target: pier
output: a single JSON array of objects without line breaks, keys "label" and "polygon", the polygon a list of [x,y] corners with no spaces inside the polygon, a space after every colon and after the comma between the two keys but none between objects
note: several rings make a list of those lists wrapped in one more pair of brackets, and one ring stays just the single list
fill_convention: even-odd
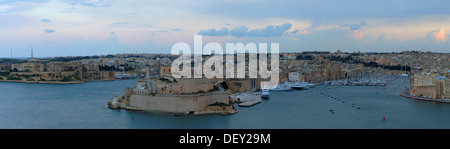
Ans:
[{"label": "pier", "polygon": [[407,90],[403,90],[400,94],[400,96],[401,96],[412,99],[421,100],[428,101],[437,102],[446,103],[450,103],[450,100],[446,99],[439,99],[427,98],[419,97],[408,95]]}]

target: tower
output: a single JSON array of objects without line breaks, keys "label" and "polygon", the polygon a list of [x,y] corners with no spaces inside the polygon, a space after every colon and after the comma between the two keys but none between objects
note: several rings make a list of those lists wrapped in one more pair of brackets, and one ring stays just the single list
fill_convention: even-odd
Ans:
[{"label": "tower", "polygon": [[146,74],[145,79],[148,80],[150,79],[150,72],[148,67],[146,70]]},{"label": "tower", "polygon": [[33,58],[33,46],[31,46],[31,58]]}]

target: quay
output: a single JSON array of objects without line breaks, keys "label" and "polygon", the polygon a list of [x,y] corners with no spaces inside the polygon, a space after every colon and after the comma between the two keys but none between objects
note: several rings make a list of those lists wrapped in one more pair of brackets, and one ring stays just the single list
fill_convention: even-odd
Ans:
[{"label": "quay", "polygon": [[258,92],[254,93],[244,93],[246,97],[244,101],[243,102],[238,104],[238,106],[243,107],[249,107],[255,105],[259,103],[261,103],[261,94]]},{"label": "quay", "polygon": [[450,103],[450,100],[446,99],[439,99],[427,98],[419,97],[408,95],[407,90],[403,90],[400,94],[400,96],[404,96],[402,97],[418,100],[430,101],[434,102],[449,103]]}]

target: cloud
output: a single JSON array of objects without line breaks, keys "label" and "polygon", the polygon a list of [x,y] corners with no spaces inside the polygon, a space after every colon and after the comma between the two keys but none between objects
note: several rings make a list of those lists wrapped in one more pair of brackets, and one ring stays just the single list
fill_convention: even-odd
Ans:
[{"label": "cloud", "polygon": [[224,25],[229,26],[234,26],[232,24],[228,23],[221,23]]},{"label": "cloud", "polygon": [[52,29],[45,29],[44,32],[49,34],[50,33],[54,33],[56,31]]},{"label": "cloud", "polygon": [[432,31],[434,39],[437,41],[441,42],[445,42],[446,41],[446,37],[445,36],[446,32],[445,29],[437,29],[439,30],[434,30]]},{"label": "cloud", "polygon": [[116,0],[64,0],[62,1],[68,3],[73,6],[78,5],[80,5],[90,7],[105,7],[110,6],[115,3],[116,3]]},{"label": "cloud", "polygon": [[178,32],[187,31],[183,29],[177,29],[179,28],[175,29],[165,30],[153,31],[149,32],[153,34],[150,35],[153,36],[157,33],[165,33],[170,34],[170,32]]},{"label": "cloud", "polygon": [[110,25],[110,26],[115,27],[116,27],[129,24],[128,22],[116,22],[111,24]]},{"label": "cloud", "polygon": [[227,28],[223,28],[219,30],[217,30],[213,28],[214,29],[202,30],[200,31],[196,34],[207,36],[225,36],[229,35],[229,30]]},{"label": "cloud", "polygon": [[173,29],[169,31],[176,31],[177,32],[182,31],[186,31],[182,29]]},{"label": "cloud", "polygon": [[49,19],[43,19],[39,21],[47,23],[51,22]]},{"label": "cloud", "polygon": [[298,32],[300,30],[297,29],[293,31],[290,33],[294,34]]},{"label": "cloud", "polygon": [[427,33],[425,39],[429,40],[427,41],[440,42],[445,42],[446,40],[446,33],[445,29],[441,28],[443,29],[436,29],[431,31]]},{"label": "cloud", "polygon": [[249,28],[248,28],[245,26],[239,26],[241,27],[236,27],[231,30],[230,31],[230,35],[234,36],[235,37],[242,37],[246,36],[246,34]]},{"label": "cloud", "polygon": [[358,24],[348,24],[340,25],[338,28],[349,30],[350,30],[352,31],[361,29],[362,27],[367,25],[366,22],[361,22]]},{"label": "cloud", "polygon": [[359,39],[363,38],[365,34],[363,32],[357,31],[356,30],[352,32],[355,32],[353,34],[355,39]]},{"label": "cloud", "polygon": [[292,26],[293,25],[289,23],[285,23],[285,24],[277,26],[269,25],[265,27],[267,28],[261,29],[256,29],[248,31],[247,35],[250,37],[279,37],[286,34],[285,32],[291,28]]},{"label": "cloud", "polygon": [[117,44],[118,42],[118,37],[116,33],[114,32],[110,32],[110,34],[107,40],[107,43],[112,44]]},{"label": "cloud", "polygon": [[[206,30],[202,30],[198,32],[198,34],[208,36],[226,36],[230,35],[236,37],[280,37],[280,36],[288,34],[290,32],[286,32],[292,27],[292,24],[288,23],[284,23],[286,24],[276,26],[270,25],[266,26],[265,28],[249,30],[249,28],[245,26],[236,27],[230,30],[226,28],[223,28],[219,30],[214,29],[214,28]],[[298,31],[297,29],[290,33],[297,33]]]}]

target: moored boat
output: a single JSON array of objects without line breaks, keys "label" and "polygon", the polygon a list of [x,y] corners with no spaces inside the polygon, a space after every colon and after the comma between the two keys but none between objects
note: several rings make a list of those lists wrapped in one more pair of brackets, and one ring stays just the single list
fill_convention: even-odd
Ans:
[{"label": "moored boat", "polygon": [[269,89],[262,89],[262,94],[261,98],[265,99],[269,99]]}]

